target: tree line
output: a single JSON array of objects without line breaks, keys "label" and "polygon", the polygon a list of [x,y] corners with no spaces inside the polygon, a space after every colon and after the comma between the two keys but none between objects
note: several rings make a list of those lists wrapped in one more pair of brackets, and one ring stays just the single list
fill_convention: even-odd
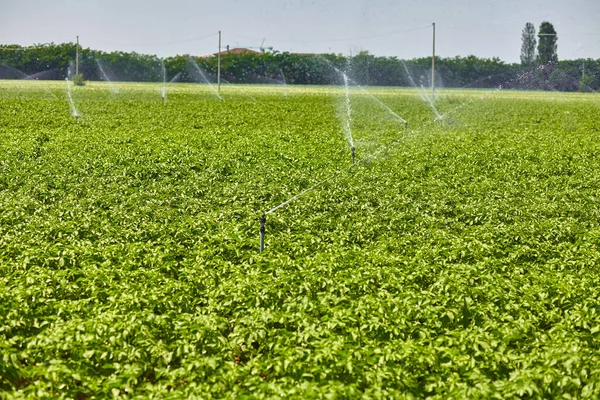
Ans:
[{"label": "tree line", "polygon": [[[403,60],[393,57],[375,56],[365,51],[350,57],[334,54],[298,54],[286,52],[268,51],[264,52],[226,53],[221,56],[221,77],[224,82],[241,83],[332,84],[342,84],[341,71],[345,72],[354,84],[380,86],[430,86],[431,74],[431,57]],[[495,88],[500,86],[508,88],[572,91],[583,90],[598,90],[600,86],[600,60],[587,59],[569,60],[542,60],[537,57],[536,62],[506,63],[497,58],[458,57],[435,57],[435,75],[436,86],[460,88]],[[109,79],[115,81],[162,82],[164,68],[166,81],[192,82],[215,81],[217,70],[217,56],[197,57],[186,55],[179,55],[162,59],[156,56],[129,52],[105,52],[82,47],[79,52],[79,71],[86,79],[92,81]],[[12,45],[0,45],[0,79],[65,79],[73,69],[76,51],[76,43],[55,44],[51,43],[27,47]]]}]

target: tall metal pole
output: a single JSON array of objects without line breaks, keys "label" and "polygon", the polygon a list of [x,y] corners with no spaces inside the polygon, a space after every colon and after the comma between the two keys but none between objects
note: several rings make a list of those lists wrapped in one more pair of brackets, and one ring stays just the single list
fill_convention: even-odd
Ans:
[{"label": "tall metal pole", "polygon": [[76,75],[80,74],[79,73],[79,36],[77,36],[76,51]]},{"label": "tall metal pole", "polygon": [[433,23],[433,41],[432,62],[432,74],[431,79],[432,93],[432,97],[436,96],[435,95],[435,45],[435,23]]},{"label": "tall metal pole", "polygon": [[220,83],[221,63],[221,31],[219,31],[218,34],[219,37],[218,42],[218,73],[217,80],[218,92],[220,95]]}]

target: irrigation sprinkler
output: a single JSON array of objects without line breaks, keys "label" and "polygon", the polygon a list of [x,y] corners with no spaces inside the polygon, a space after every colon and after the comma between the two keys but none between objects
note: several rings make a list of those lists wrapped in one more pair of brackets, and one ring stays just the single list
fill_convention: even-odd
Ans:
[{"label": "irrigation sprinkler", "polygon": [[265,227],[266,220],[266,216],[264,213],[260,219],[260,251],[258,252],[262,253],[264,250]]},{"label": "irrigation sprinkler", "polygon": [[[264,243],[266,216],[282,208],[320,187],[345,172],[351,173],[354,169],[354,166],[362,162],[368,162],[378,155],[402,142],[403,137],[401,136],[388,145],[381,145],[376,151],[371,154],[365,155],[355,164],[355,148],[352,140],[349,143],[351,147],[352,159],[352,165],[349,167],[344,167],[339,169],[332,174],[321,180],[281,203],[263,213],[260,219],[260,252],[264,252]],[[410,133],[414,134],[418,133],[431,124],[435,125],[435,123],[439,120],[442,127],[444,126],[444,120],[449,116],[461,109],[467,104],[471,104],[473,101],[463,103],[442,115],[436,110],[431,101],[428,101],[437,116],[434,120],[421,125]],[[399,116],[386,106],[384,106],[404,124],[405,133],[408,133],[408,121]],[[493,90],[489,90],[482,95],[481,99],[502,90],[503,86],[501,85]],[[416,86],[405,65],[406,72],[416,88]],[[518,81],[523,79],[525,74],[513,80]],[[533,71],[539,71],[544,65]],[[336,71],[340,72],[337,68],[333,67]],[[452,121],[448,125],[452,125]]]}]

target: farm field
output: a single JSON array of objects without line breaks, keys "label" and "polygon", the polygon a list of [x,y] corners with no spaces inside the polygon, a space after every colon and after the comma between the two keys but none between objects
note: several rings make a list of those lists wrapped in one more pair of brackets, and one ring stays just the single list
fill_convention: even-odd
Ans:
[{"label": "farm field", "polygon": [[[0,398],[318,398],[598,398],[600,394],[600,98],[598,94],[441,89],[431,106],[416,89],[351,88],[346,101],[344,87],[222,86],[222,102],[207,85],[171,84],[162,104],[159,84],[93,83],[71,89],[79,120],[71,115],[64,82],[0,81]],[[267,215],[265,252],[258,253],[260,216],[299,194],[299,198]],[[349,134],[356,149],[356,165],[351,164]]]}]

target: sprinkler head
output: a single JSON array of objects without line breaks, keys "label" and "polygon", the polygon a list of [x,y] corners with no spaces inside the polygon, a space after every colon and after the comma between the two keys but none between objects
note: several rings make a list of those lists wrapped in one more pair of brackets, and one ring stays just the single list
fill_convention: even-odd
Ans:
[{"label": "sprinkler head", "polygon": [[351,149],[352,159],[352,164],[355,164],[355,149],[354,145]]},{"label": "sprinkler head", "polygon": [[263,232],[265,231],[266,216],[264,213],[260,219],[259,218],[260,224],[260,231]]}]

